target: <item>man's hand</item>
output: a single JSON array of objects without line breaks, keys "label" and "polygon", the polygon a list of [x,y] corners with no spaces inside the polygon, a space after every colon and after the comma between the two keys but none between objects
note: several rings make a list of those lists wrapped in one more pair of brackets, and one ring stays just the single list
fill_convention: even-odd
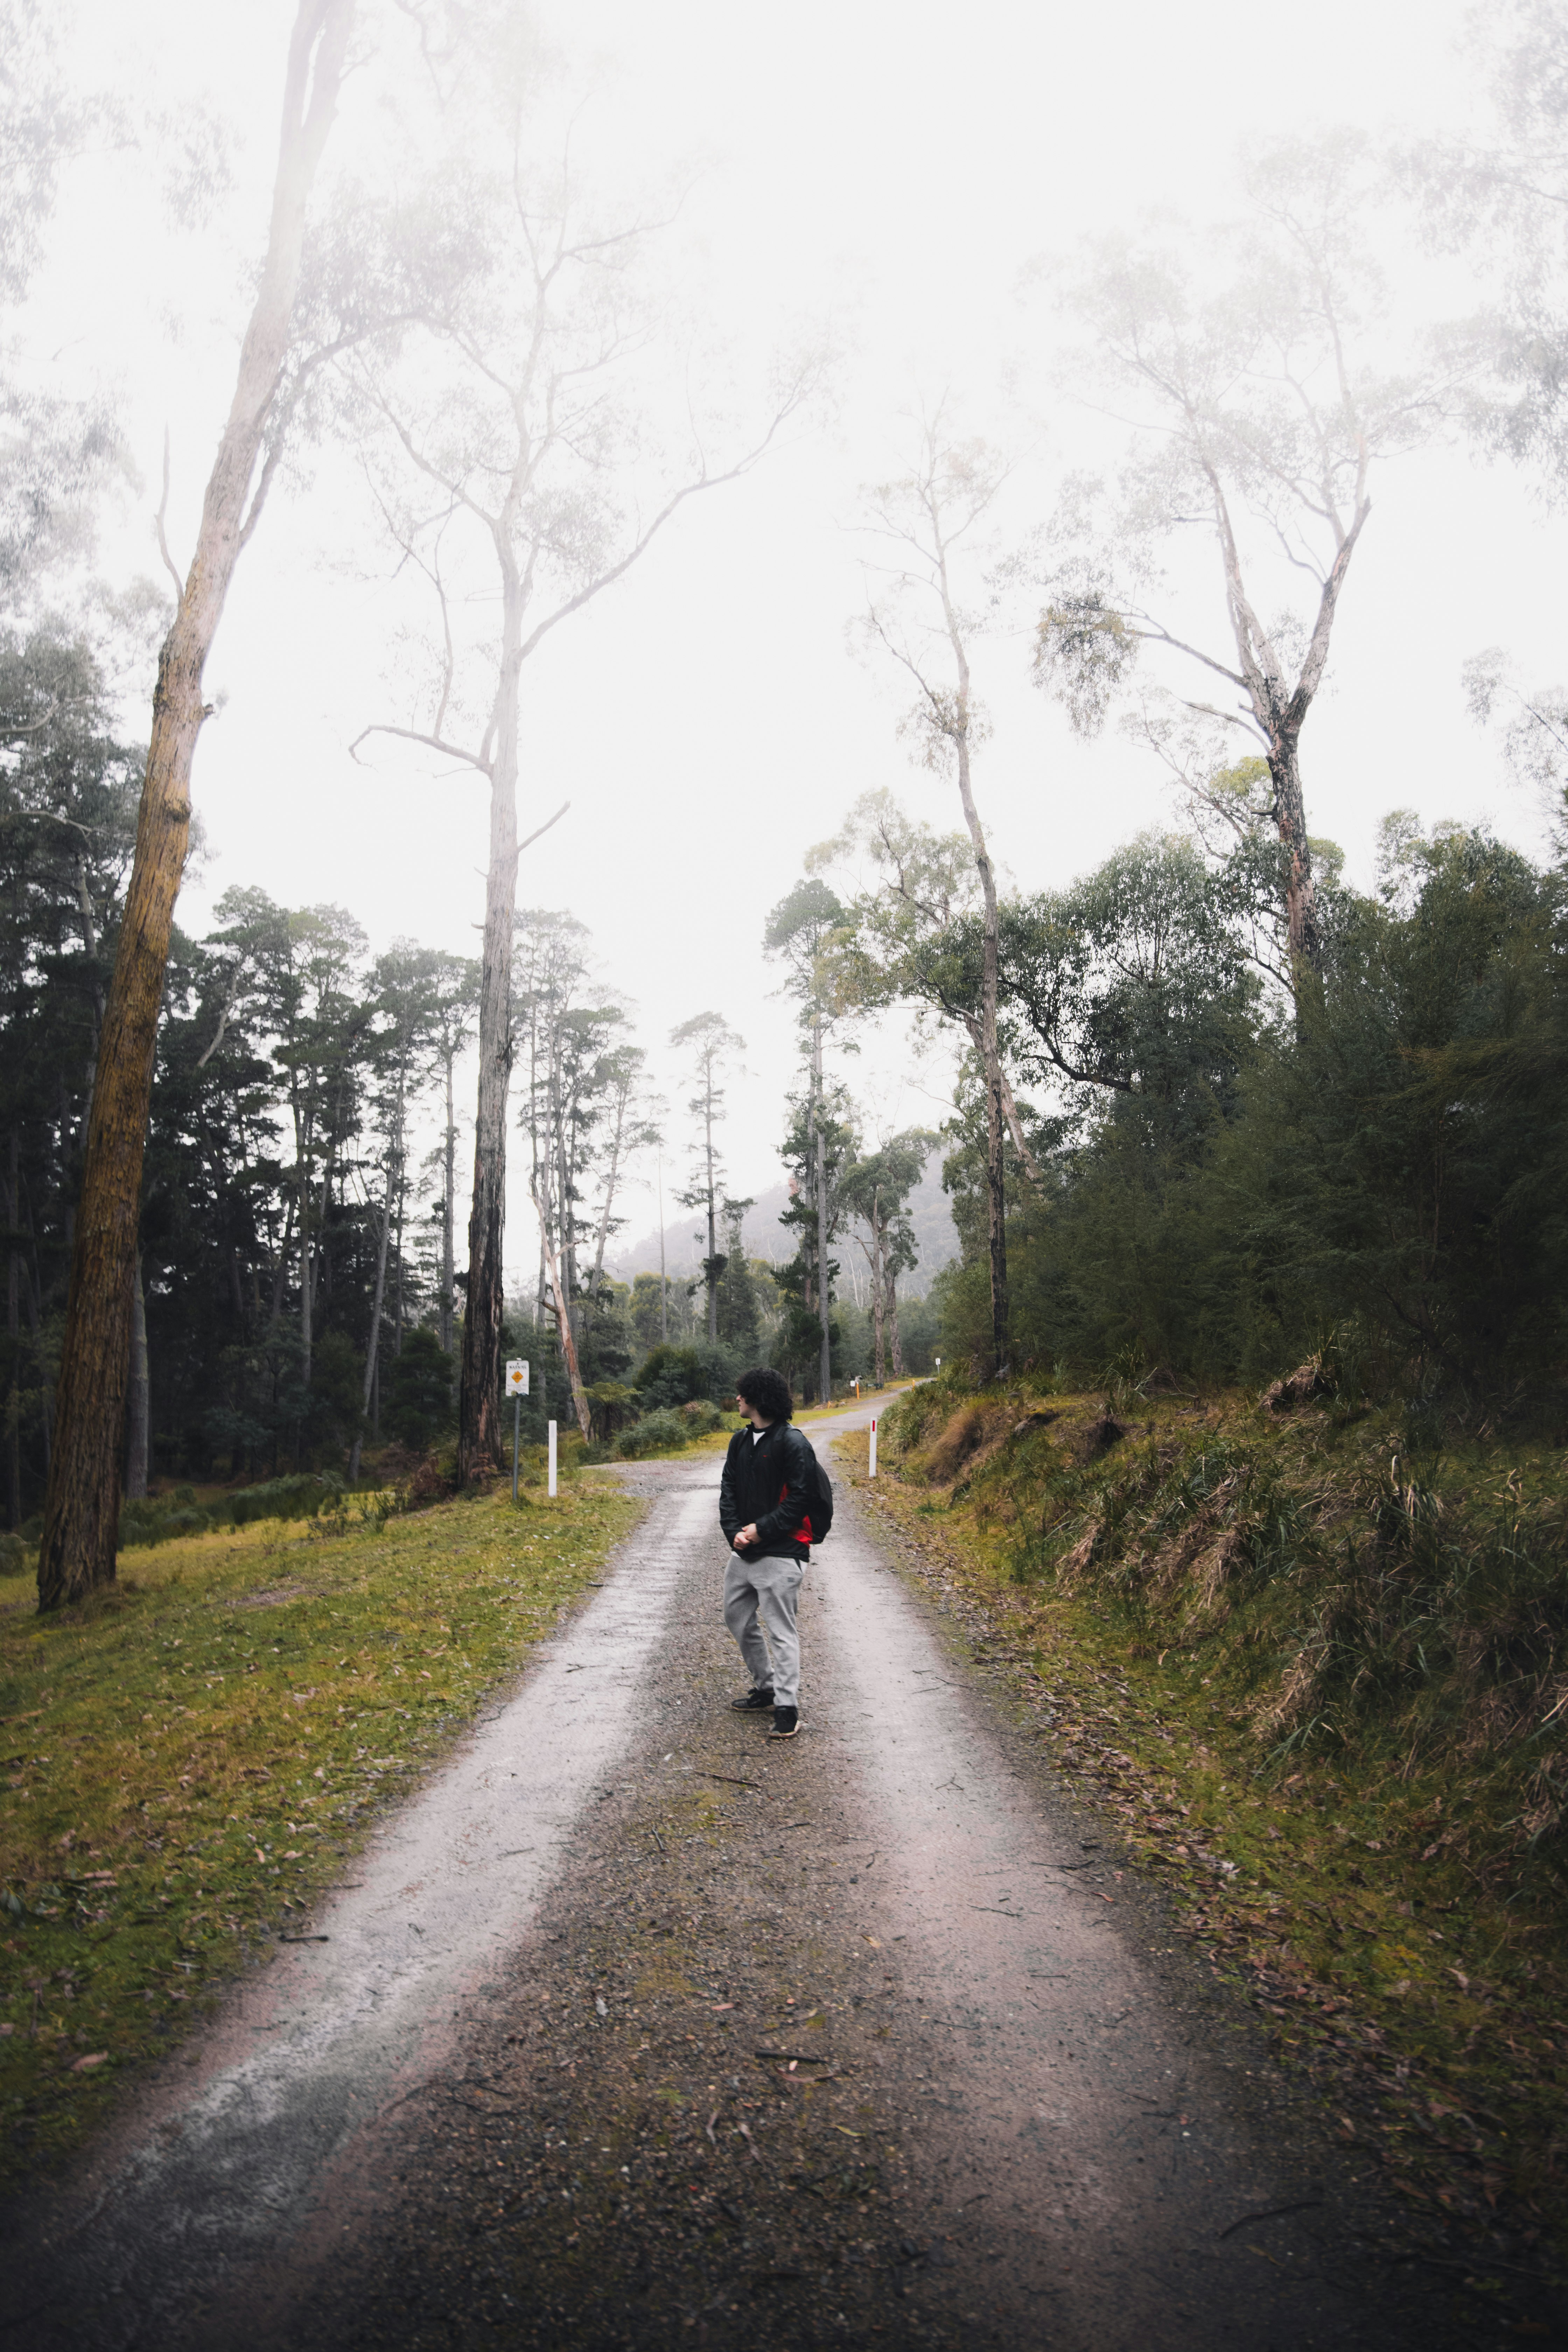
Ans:
[{"label": "man's hand", "polygon": [[733,1539],[733,1547],[735,1550],[742,1551],[755,1546],[758,1540],[757,1528],[754,1522],[739,1530]]}]

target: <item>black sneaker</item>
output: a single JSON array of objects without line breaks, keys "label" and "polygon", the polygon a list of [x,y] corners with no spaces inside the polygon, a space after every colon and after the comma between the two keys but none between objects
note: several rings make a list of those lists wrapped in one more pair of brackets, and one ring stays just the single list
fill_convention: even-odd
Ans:
[{"label": "black sneaker", "polygon": [[777,1738],[793,1738],[799,1729],[798,1710],[794,1706],[774,1705],[771,1737]]},{"label": "black sneaker", "polygon": [[742,1712],[762,1712],[773,1706],[773,1692],[771,1685],[751,1690],[744,1697],[731,1702],[732,1711]]}]

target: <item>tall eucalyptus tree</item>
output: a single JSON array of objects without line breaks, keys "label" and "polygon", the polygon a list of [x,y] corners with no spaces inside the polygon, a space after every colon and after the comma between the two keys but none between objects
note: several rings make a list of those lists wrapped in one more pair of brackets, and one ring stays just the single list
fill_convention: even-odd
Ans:
[{"label": "tall eucalyptus tree", "polygon": [[688,1189],[677,1195],[682,1205],[705,1212],[708,1247],[702,1265],[707,1294],[706,1336],[710,1346],[718,1340],[718,1290],[726,1262],[717,1244],[723,1196],[723,1169],[715,1131],[725,1117],[726,1080],[745,1044],[718,1013],[709,1012],[692,1017],[671,1032],[669,1044],[686,1056],[689,1078],[694,1089],[686,1108],[696,1124],[692,1140],[692,1174]]},{"label": "tall eucalyptus tree", "polygon": [[875,1376],[879,1387],[884,1382],[890,1326],[895,1373],[902,1375],[902,1356],[898,1336],[896,1289],[897,1274],[913,1261],[912,1233],[909,1229],[908,1203],[937,1139],[926,1130],[911,1130],[893,1137],[847,1167],[840,1180],[840,1196],[845,1214],[864,1225],[866,1233],[854,1234],[866,1258],[870,1279]]},{"label": "tall eucalyptus tree", "polygon": [[828,1274],[829,1193],[826,1163],[824,1041],[834,1011],[829,950],[846,920],[843,905],[819,876],[802,880],[772,911],[763,933],[763,953],[784,961],[789,976],[786,985],[797,1001],[807,1045],[806,1155],[807,1206],[812,1213],[806,1239],[806,1277],[803,1304],[815,1306],[820,1321],[819,1395],[825,1401],[831,1395],[830,1282]]},{"label": "tall eucalyptus tree", "polygon": [[993,1378],[1003,1378],[1008,1363],[1008,1288],[1005,1210],[1005,1086],[998,1024],[998,897],[994,867],[973,788],[973,758],[988,729],[974,693],[970,645],[981,624],[975,558],[984,552],[981,537],[1012,468],[1008,461],[978,439],[960,437],[946,401],[921,417],[912,454],[903,470],[869,495],[870,521],[884,556],[867,614],[866,634],[898,663],[915,685],[916,699],[906,724],[925,766],[955,781],[981,893],[982,940],[978,1017],[974,1031],[986,1104],[988,1242]]},{"label": "tall eucalyptus tree", "polygon": [[106,1006],[76,1229],[38,1571],[39,1607],[47,1611],[70,1601],[114,1575],[140,1193],[157,1029],[177,893],[189,842],[191,772],[199,732],[208,711],[202,677],[239,556],[257,526],[274,467],[261,459],[284,391],[311,189],[337,108],[355,0],[299,0],[286,68],[280,140],[268,242],[238,365],[234,396],[206,491],[194,556],[177,588],[176,612],[160,656],[134,859]]},{"label": "tall eucalyptus tree", "polygon": [[[638,213],[620,217],[580,194],[566,162],[554,173],[539,168],[531,103],[539,69],[533,49],[500,47],[491,58],[489,85],[463,112],[463,148],[428,203],[450,220],[445,268],[431,268],[417,298],[419,326],[351,365],[352,394],[367,423],[366,455],[377,501],[402,565],[427,589],[440,634],[432,678],[406,724],[380,722],[365,730],[421,746],[483,780],[489,797],[489,847],[478,1024],[479,1071],[461,1384],[459,1465],[465,1475],[503,1450],[499,1383],[513,923],[520,853],[565,813],[565,803],[519,842],[522,676],[553,632],[629,573],[691,498],[742,476],[760,457],[807,388],[804,369],[776,395],[766,425],[750,446],[717,464],[686,404],[686,372],[666,341],[651,278],[658,226]],[[465,614],[481,593],[494,611],[494,629],[476,644],[463,635]]]},{"label": "tall eucalyptus tree", "polygon": [[[1098,731],[1145,647],[1169,657],[1171,675],[1197,677],[1176,691],[1183,713],[1207,725],[1206,767],[1226,766],[1253,750],[1267,761],[1290,959],[1295,971],[1321,969],[1322,943],[1300,763],[1301,737],[1325,675],[1343,590],[1369,515],[1376,467],[1431,430],[1443,369],[1382,365],[1389,328],[1389,292],[1366,236],[1379,167],[1363,136],[1347,131],[1277,142],[1259,154],[1247,175],[1248,215],[1243,227],[1207,240],[1107,239],[1089,251],[1069,284],[1068,300],[1094,339],[1079,373],[1118,415],[1131,403],[1137,430],[1118,482],[1110,488],[1080,478],[1070,486],[1052,538],[1059,552],[1037,628],[1035,673],[1082,733]],[[1219,597],[1211,616],[1193,614],[1184,579],[1163,569],[1163,558],[1196,530],[1216,566]],[[1168,757],[1173,731],[1155,707],[1147,729]]]}]

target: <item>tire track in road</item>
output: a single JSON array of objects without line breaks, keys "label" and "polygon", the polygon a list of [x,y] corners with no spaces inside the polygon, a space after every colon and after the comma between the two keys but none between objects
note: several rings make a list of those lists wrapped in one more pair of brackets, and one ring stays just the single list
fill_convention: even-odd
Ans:
[{"label": "tire track in road", "polygon": [[488,1979],[512,1957],[560,1870],[572,1831],[615,1769],[635,1731],[644,1659],[670,1610],[702,1509],[689,1496],[620,1547],[601,1590],[534,1654],[517,1688],[489,1710],[415,1797],[382,1823],[353,1866],[359,1884],[317,1904],[309,1929],[326,1940],[277,1950],[266,1970],[237,1986],[218,2014],[91,2154],[54,2213],[25,2206],[12,2224],[24,2237],[12,2276],[29,2275],[32,2344],[128,2346],[214,2295],[268,2294],[313,2216],[353,2207],[363,2143],[384,2113],[450,2066]]},{"label": "tire track in road", "polygon": [[[747,2346],[759,2329],[782,2347],[940,2343],[1079,2352],[1459,2344],[1440,2307],[1352,2250],[1360,2221],[1335,2158],[1279,2084],[1253,2021],[1183,1958],[1156,1959],[1158,1898],[1082,1862],[1101,1832],[1018,1738],[924,1598],[908,1588],[840,1486],[837,1528],[805,1580],[803,1735],[784,1747],[727,1712],[739,1672],[721,1619],[716,1462],[694,1455],[625,1474],[651,1507],[587,1603],[447,1765],[376,1835],[353,1891],[317,1917],[331,1943],[299,1948],[237,1993],[201,2044],[201,2070],[149,2099],[12,2256],[9,2309],[31,2352],[286,2346],[289,2352],[438,2352],[501,2341],[527,2352]],[[868,1406],[810,1431],[819,1444],[869,1416]]]},{"label": "tire track in road", "polygon": [[1285,2101],[1255,2029],[1200,1985],[1191,1966],[1157,1969],[1148,1946],[1160,1922],[1130,1874],[1087,1863],[1101,1839],[1037,1759],[1006,1733],[993,1694],[958,1660],[926,1602],[904,1586],[849,1497],[837,1520],[821,1586],[824,1628],[866,1791],[866,1833],[888,1858],[878,1877],[884,1925],[927,2038],[916,2227],[962,2210],[972,2258],[996,2277],[1004,2341],[1028,2342],[1031,2320],[1062,2346],[1194,2347],[1402,2341],[1405,2326],[1381,2293],[1374,2336],[1363,2337],[1367,2276],[1332,2274],[1360,2217],[1334,2210],[1344,2182],[1319,2132]]}]

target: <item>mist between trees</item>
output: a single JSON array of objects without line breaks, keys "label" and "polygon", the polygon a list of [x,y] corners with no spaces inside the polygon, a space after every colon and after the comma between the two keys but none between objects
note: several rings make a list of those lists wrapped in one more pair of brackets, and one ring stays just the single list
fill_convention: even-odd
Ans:
[{"label": "mist between trees", "polygon": [[[301,1470],[405,1481],[433,1454],[432,1477],[455,1482],[458,1359],[466,1305],[458,1183],[473,1126],[463,1101],[478,1015],[478,964],[403,940],[374,956],[355,917],[337,906],[285,908],[254,887],[226,890],[205,939],[173,934],[150,1114],[139,1237],[125,1492],[131,1501],[182,1483],[249,1484]],[[531,1360],[524,1440],[578,1414],[584,1440],[634,1453],[712,1427],[747,1364],[778,1362],[815,1393],[818,1323],[816,1169],[826,1170],[824,1224],[833,1243],[857,1248],[864,1269],[830,1316],[836,1379],[930,1369],[931,1309],[898,1293],[917,1253],[905,1210],[934,1138],[860,1148],[853,1109],[841,1088],[819,1102],[806,1056],[782,1144],[800,1190],[771,1259],[746,1254],[723,1163],[723,1076],[741,1042],[716,1014],[699,1015],[676,1034],[697,1091],[677,1112],[653,1095],[629,1003],[608,987],[588,929],[568,913],[529,908],[515,917],[512,964],[513,1124],[536,1222],[537,1276],[508,1301],[500,1350]],[[139,755],[114,739],[100,677],[81,645],[38,635],[0,670],[19,753],[0,782],[6,1295],[5,1500],[7,1527],[35,1536],[49,1460],[53,1400],[86,1107],[94,1079],[105,974],[116,952],[135,823]],[[615,1279],[605,1263],[661,1171],[671,1198],[691,1207],[701,1264]]]},{"label": "mist between trees", "polygon": [[[665,546],[696,498],[739,488],[786,433],[808,434],[828,371],[816,333],[742,366],[660,260],[681,208],[578,173],[560,69],[510,6],[300,0],[284,65],[276,182],[225,422],[185,568],[169,547],[167,455],[156,539],[173,592],[98,576],[93,537],[130,473],[112,407],[44,397],[0,344],[0,856],[4,868],[5,1495],[13,1529],[42,1517],[40,1599],[54,1607],[112,1576],[121,1499],[155,1480],[368,1468],[367,1446],[456,1447],[437,1475],[471,1482],[505,1453],[500,1362],[520,1349],[536,1364],[530,1431],[552,1410],[590,1447],[648,1445],[702,1421],[745,1359],[771,1358],[808,1398],[946,1358],[980,1381],[1108,1363],[1249,1381],[1330,1348],[1345,1378],[1473,1416],[1550,1407],[1561,1377],[1563,864],[1393,809],[1370,894],[1311,826],[1311,726],[1387,472],[1420,446],[1462,436],[1557,499],[1565,479],[1563,175],[1558,123],[1568,12],[1541,0],[1500,14],[1467,133],[1391,156],[1354,131],[1279,139],[1247,157],[1228,222],[1110,233],[1036,271],[1024,297],[1058,304],[1054,482],[984,405],[936,389],[888,425],[892,467],[865,495],[863,656],[906,699],[906,746],[952,798],[952,831],[912,817],[888,791],[858,796],[757,929],[800,1027],[780,1147],[791,1192],[779,1265],[748,1258],[724,1161],[726,1093],[745,1045],[720,1013],[696,1006],[663,1045],[682,1071],[672,1105],[573,916],[517,909],[522,858],[567,808],[528,771],[521,683],[542,646]],[[475,961],[400,941],[373,958],[353,913],[230,888],[199,942],[175,928],[208,656],[236,568],[302,451],[345,454],[384,573],[406,597],[395,655],[348,751],[357,761],[417,761],[484,793],[489,835]],[[988,818],[986,679],[1011,664],[1087,734],[1122,725],[1171,781],[1171,819],[1070,884],[1051,864],[1049,774],[1034,837],[1006,843]],[[0,134],[1,301],[19,320],[65,166],[105,118],[74,90],[52,23],[0,4],[17,99]],[[959,1058],[940,1134],[964,1254],[916,1309],[910,1202],[938,1136],[883,1130],[851,1065],[870,1021],[910,1014]],[[1471,706],[1561,816],[1565,704],[1489,650],[1470,667]],[[1402,234],[1462,257],[1486,289],[1482,312],[1439,327],[1405,317],[1367,236],[1397,214]],[[648,1159],[693,1223],[698,1278],[651,1265],[616,1281],[611,1247]],[[538,1263],[522,1296],[504,1297],[503,1216],[520,1121]],[[334,161],[339,100],[369,89],[380,142]],[[121,717],[153,677],[148,743]],[[453,1228],[462,1152],[468,1225]]]}]

